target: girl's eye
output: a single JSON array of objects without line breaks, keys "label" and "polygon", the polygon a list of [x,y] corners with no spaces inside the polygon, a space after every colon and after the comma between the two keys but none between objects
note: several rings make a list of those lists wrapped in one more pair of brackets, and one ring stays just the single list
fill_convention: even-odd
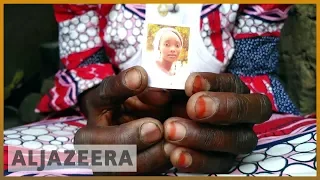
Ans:
[{"label": "girl's eye", "polygon": [[167,43],[165,43],[165,46],[168,47],[170,45]]}]

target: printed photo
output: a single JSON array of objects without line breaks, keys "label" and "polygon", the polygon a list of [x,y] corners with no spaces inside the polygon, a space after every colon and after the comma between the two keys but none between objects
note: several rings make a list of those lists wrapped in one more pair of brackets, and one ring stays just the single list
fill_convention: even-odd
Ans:
[{"label": "printed photo", "polygon": [[185,80],[190,73],[188,69],[189,47],[190,31],[190,27],[180,26],[172,26],[157,24],[153,24],[149,23],[146,27],[147,27],[147,36],[144,49],[143,54],[142,66],[146,69],[149,75],[150,86],[159,88],[178,89],[183,89]]}]

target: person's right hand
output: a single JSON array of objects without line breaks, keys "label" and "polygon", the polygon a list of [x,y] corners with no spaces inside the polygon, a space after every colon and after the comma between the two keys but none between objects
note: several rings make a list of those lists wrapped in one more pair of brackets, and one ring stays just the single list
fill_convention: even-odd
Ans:
[{"label": "person's right hand", "polygon": [[[146,71],[140,67],[133,67],[118,74],[107,78],[98,86],[90,90],[81,97],[80,106],[82,111],[87,118],[87,126],[77,131],[75,135],[74,144],[137,144],[137,173],[109,173],[112,175],[132,175],[154,173],[159,173],[171,167],[170,160],[166,155],[163,147],[164,143],[163,138],[163,125],[158,119],[150,118],[134,118],[140,116],[139,113],[143,114],[147,112],[151,113],[155,117],[165,114],[163,108],[169,100],[169,96],[164,92],[157,90],[147,90],[148,82],[148,77]],[[136,116],[123,116],[122,109],[130,109],[133,113],[137,112]],[[148,100],[154,100],[149,102]]]}]

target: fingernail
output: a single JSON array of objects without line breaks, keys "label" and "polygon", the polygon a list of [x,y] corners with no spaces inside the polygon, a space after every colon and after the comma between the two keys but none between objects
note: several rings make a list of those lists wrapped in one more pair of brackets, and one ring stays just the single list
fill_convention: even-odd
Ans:
[{"label": "fingernail", "polygon": [[146,123],[142,125],[140,132],[140,137],[142,138],[143,142],[148,143],[152,143],[158,141],[161,137],[161,131],[157,125],[153,123]]},{"label": "fingernail", "polygon": [[212,98],[206,95],[203,95],[199,97],[195,104],[195,107],[196,117],[200,119],[209,117],[213,115],[215,113],[218,108],[218,103]]},{"label": "fingernail", "polygon": [[167,127],[167,131],[166,131],[168,136],[167,136],[169,140],[173,141],[177,141],[181,140],[185,137],[186,133],[186,129],[182,124],[175,122],[170,122]]},{"label": "fingernail", "polygon": [[142,83],[141,81],[142,77],[142,76],[140,72],[134,68],[132,68],[132,69],[127,72],[126,71],[125,78],[125,83],[128,88],[134,90],[140,88],[140,87]]},{"label": "fingernail", "polygon": [[184,151],[180,153],[179,158],[177,164],[179,166],[185,168],[189,167],[192,163],[192,156],[188,153]]},{"label": "fingernail", "polygon": [[176,146],[170,143],[165,143],[164,146],[164,150],[167,156],[170,156],[171,152],[176,148]]},{"label": "fingernail", "polygon": [[200,75],[196,75],[194,79],[193,86],[193,88],[192,93],[194,94],[201,91],[205,91],[209,90],[209,86],[208,88],[209,83],[206,82],[208,81],[201,76]]}]

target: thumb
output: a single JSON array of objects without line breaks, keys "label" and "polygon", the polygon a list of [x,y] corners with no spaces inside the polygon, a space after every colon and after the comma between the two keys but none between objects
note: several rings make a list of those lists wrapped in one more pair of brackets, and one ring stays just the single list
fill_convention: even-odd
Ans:
[{"label": "thumb", "polygon": [[146,71],[142,67],[136,66],[119,73],[119,74],[105,78],[97,87],[89,91],[84,95],[85,97],[83,100],[82,104],[88,112],[84,114],[90,114],[90,111],[95,110],[93,111],[98,112],[107,111],[113,109],[120,106],[124,101],[130,97],[137,95],[143,92],[147,88],[148,84],[148,76]]}]

